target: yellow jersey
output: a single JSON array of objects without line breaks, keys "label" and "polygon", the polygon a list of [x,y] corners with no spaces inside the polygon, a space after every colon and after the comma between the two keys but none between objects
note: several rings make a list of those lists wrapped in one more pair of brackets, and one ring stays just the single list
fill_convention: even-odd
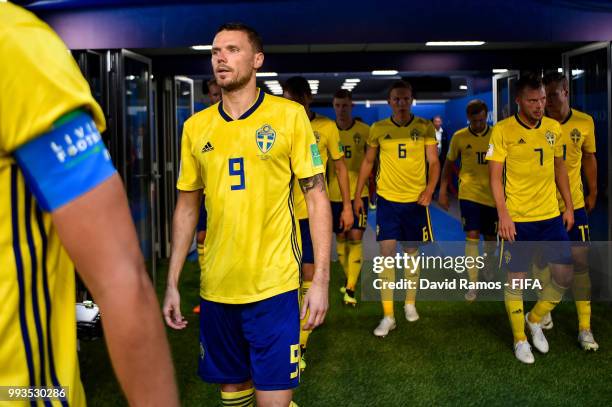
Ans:
[{"label": "yellow jersey", "polygon": [[[311,124],[324,168],[326,168],[329,156],[334,160],[337,160],[344,156],[343,149],[340,141],[338,129],[334,121],[323,115],[315,114],[311,120]],[[304,197],[299,184],[299,179],[304,177],[299,177],[294,180],[295,202],[295,217],[299,220],[308,218],[307,208]]]},{"label": "yellow jersey", "polygon": [[181,167],[176,188],[183,191],[206,189],[205,204],[207,212],[207,237],[202,265],[200,294],[205,300],[232,304],[253,303],[298,288],[301,257],[301,244],[293,209],[294,178],[307,178],[323,172],[324,168],[310,124],[302,105],[259,91],[256,101],[239,119],[233,120],[224,110],[222,101],[196,114],[185,122],[181,148]]},{"label": "yellow jersey", "polygon": [[454,161],[460,158],[461,162],[461,166],[459,174],[459,199],[468,200],[488,206],[495,207],[494,200],[490,188],[488,166],[485,158],[488,147],[491,134],[491,129],[488,125],[483,132],[479,133],[474,132],[469,126],[456,132],[451,139],[449,150],[447,155],[447,159]]},{"label": "yellow jersey", "polygon": [[556,197],[554,158],[563,156],[561,128],[558,122],[547,117],[543,117],[533,129],[522,122],[517,114],[499,122],[494,126],[486,158],[493,161],[505,163],[505,191],[507,208],[513,221],[518,222],[531,222],[554,218],[560,214]]},{"label": "yellow jersey", "polygon": [[428,120],[412,115],[410,120],[402,126],[396,123],[392,117],[374,123],[370,129],[370,135],[368,145],[379,149],[379,164],[377,176],[377,194],[390,201],[403,203],[416,202],[419,196],[426,188],[426,161],[425,146],[437,145],[433,124]]},{"label": "yellow jersey", "polygon": [[[350,200],[354,199],[355,191],[361,164],[365,156],[366,144],[369,137],[369,126],[361,121],[354,120],[351,126],[347,129],[343,130],[338,128],[339,132],[340,142],[342,146],[349,177],[350,195]],[[330,164],[328,170],[329,177],[328,181],[329,189],[329,197],[332,202],[342,202],[342,197],[335,169]],[[367,183],[362,192],[361,196],[365,197],[369,196]]]},{"label": "yellow jersey", "polygon": [[[574,109],[571,109],[567,118],[561,123],[561,127],[563,135],[563,148],[564,158],[568,173],[572,200],[575,209],[579,209],[585,206],[583,187],[581,173],[581,163],[583,151],[589,153],[595,153],[596,149],[594,125],[592,117],[587,114]],[[560,193],[557,189],[557,195],[560,211],[565,212],[565,203],[562,198]]]},{"label": "yellow jersey", "polygon": [[[3,101],[0,105],[0,186],[0,266],[0,386],[68,386],[68,403],[72,406],[86,406],[85,396],[80,379],[76,335],[74,266],[62,247],[48,212],[43,211],[24,181],[24,175],[13,156],[16,150],[47,132],[59,118],[78,108],[84,108],[91,113],[100,132],[105,129],[104,116],[91,95],[89,86],[65,45],[51,29],[31,13],[9,3],[0,3],[0,92]],[[8,403],[17,406],[30,405],[30,401]],[[54,401],[51,405],[60,406],[60,402]]]}]

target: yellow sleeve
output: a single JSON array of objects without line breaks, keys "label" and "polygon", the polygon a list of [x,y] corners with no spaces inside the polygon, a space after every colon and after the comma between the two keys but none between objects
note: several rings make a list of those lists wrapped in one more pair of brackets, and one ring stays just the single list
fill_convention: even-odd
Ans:
[{"label": "yellow sleeve", "polygon": [[596,151],[595,131],[594,124],[592,117],[590,117],[589,124],[588,128],[589,128],[588,134],[585,137],[585,139],[582,146],[582,151],[586,153],[595,153]]},{"label": "yellow sleeve", "polygon": [[424,134],[425,140],[424,138],[425,144],[426,146],[431,145],[437,145],[437,141],[436,136],[435,129],[432,123],[428,122],[426,125],[425,136]]},{"label": "yellow sleeve", "polygon": [[204,185],[201,175],[200,166],[196,158],[192,152],[192,141],[190,135],[191,121],[188,120],[184,125],[181,144],[181,157],[179,173],[177,184],[177,189],[184,191],[194,191],[199,189],[203,189]]},{"label": "yellow sleeve", "polygon": [[557,136],[554,147],[554,157],[559,158],[563,158],[564,143],[563,143],[565,135],[562,130],[560,126],[560,125],[556,126],[555,125],[555,129]]},{"label": "yellow sleeve", "polygon": [[500,126],[494,126],[491,137],[489,143],[489,147],[485,159],[498,162],[505,162],[507,154],[507,150],[504,142],[503,133]]},{"label": "yellow sleeve", "polygon": [[459,157],[459,137],[457,137],[458,132],[456,132],[452,137],[450,143],[449,150],[447,154],[447,159],[451,160],[452,161],[456,161]]},{"label": "yellow sleeve", "polygon": [[378,127],[376,123],[374,123],[370,128],[367,139],[367,144],[372,147],[379,147],[379,143],[377,131]]},{"label": "yellow sleeve", "polygon": [[100,133],[105,130],[105,122],[103,113],[91,94],[89,85],[83,77],[77,64],[60,38],[44,23],[32,15],[12,25],[0,27],[0,93],[5,103],[0,103],[0,151],[12,152],[22,145],[50,130],[53,123],[66,114],[83,107],[90,112]]},{"label": "yellow sleeve", "polygon": [[344,156],[343,147],[341,143],[340,138],[339,132],[334,122],[333,125],[329,125],[327,148],[330,156],[333,160],[337,160]]},{"label": "yellow sleeve", "polygon": [[291,161],[291,168],[298,179],[308,178],[320,173],[324,173],[324,169],[322,161],[310,122],[306,114],[304,108],[296,111],[293,128],[292,141],[292,146],[290,155]]}]

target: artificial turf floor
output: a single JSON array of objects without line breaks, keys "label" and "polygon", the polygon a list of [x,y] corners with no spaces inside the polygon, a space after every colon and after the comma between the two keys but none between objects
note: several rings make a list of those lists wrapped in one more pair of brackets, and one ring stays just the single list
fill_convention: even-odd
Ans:
[{"label": "artificial turf floor", "polygon": [[[474,405],[601,406],[612,405],[612,306],[603,303],[593,304],[592,328],[601,349],[594,353],[585,353],[577,346],[576,315],[573,303],[564,301],[553,313],[554,330],[545,332],[550,344],[550,354],[540,355],[534,348],[535,364],[530,366],[519,363],[512,353],[512,338],[503,302],[416,302],[421,320],[410,324],[404,319],[401,303],[396,303],[395,314],[399,326],[384,339],[374,337],[372,331],[382,316],[379,302],[360,302],[356,308],[343,306],[338,289],[344,277],[337,263],[333,263],[330,287],[330,308],[325,324],[311,335],[307,355],[308,366],[293,399],[301,406],[407,406]],[[219,406],[220,399],[217,387],[202,382],[196,374],[199,351],[198,338],[198,317],[190,311],[198,302],[199,269],[196,262],[187,262],[181,277],[182,310],[189,322],[188,328],[182,331],[167,330],[173,356],[182,404],[186,406]],[[112,370],[103,341],[81,342],[81,374],[90,406],[126,405]],[[161,303],[168,263],[162,262],[159,268],[157,289]]]}]

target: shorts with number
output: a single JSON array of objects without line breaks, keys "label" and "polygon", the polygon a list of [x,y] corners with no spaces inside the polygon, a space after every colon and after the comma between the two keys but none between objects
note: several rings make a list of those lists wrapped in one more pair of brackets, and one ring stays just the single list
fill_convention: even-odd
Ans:
[{"label": "shorts with number", "polygon": [[502,253],[501,260],[502,264],[507,271],[514,272],[527,272],[531,270],[532,263],[537,260],[539,267],[548,263],[569,265],[573,263],[569,238],[561,217],[561,215],[550,219],[532,222],[515,222],[516,233],[515,242],[511,243],[506,241],[502,243]]},{"label": "shorts with number", "polygon": [[574,224],[572,228],[568,233],[570,241],[575,242],[590,242],[590,235],[587,212],[584,207],[574,211]]},{"label": "shorts with number", "polygon": [[460,206],[463,228],[464,232],[477,230],[484,235],[497,235],[497,225],[498,219],[496,207],[492,207],[468,200],[460,199]]},{"label": "shorts with number", "polygon": [[428,207],[420,205],[416,202],[404,203],[393,202],[386,199],[379,195],[377,200],[376,219],[377,225],[376,227],[377,241],[390,240],[417,242],[430,242],[434,240],[433,232],[430,219]]},{"label": "shorts with number", "polygon": [[201,299],[200,326],[200,352],[198,374],[206,383],[235,384],[252,380],[256,389],[266,391],[292,389],[299,385],[299,307],[297,289],[260,301],[247,304],[226,304],[213,302]]},{"label": "shorts with number", "polygon": [[[367,226],[368,199],[367,197],[366,197],[362,197],[363,207],[363,212],[358,216],[353,213],[353,225],[351,229],[365,230]],[[340,228],[340,221],[341,215],[343,208],[343,202],[331,202],[332,215],[333,225],[333,232],[337,234],[343,232],[343,229]],[[353,204],[354,200],[350,202]]]}]

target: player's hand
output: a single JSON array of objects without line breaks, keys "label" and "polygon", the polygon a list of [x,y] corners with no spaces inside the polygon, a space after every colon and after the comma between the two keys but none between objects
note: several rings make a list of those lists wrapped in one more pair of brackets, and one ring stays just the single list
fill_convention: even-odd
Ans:
[{"label": "player's hand", "polygon": [[177,330],[184,329],[187,325],[187,320],[183,318],[183,317],[180,311],[180,295],[176,287],[167,287],[165,296],[163,304],[163,314],[166,324],[172,328]]},{"label": "player's hand", "polygon": [[418,200],[417,201],[418,204],[424,206],[429,206],[431,202],[433,193],[425,189],[419,196]]},{"label": "player's hand", "polygon": [[516,230],[515,225],[508,213],[507,212],[499,216],[499,224],[498,233],[501,238],[509,242],[514,242],[516,234]]},{"label": "player's hand", "polygon": [[449,201],[447,193],[440,190],[440,191],[438,199],[438,204],[446,211],[450,210],[449,209]]},{"label": "player's hand", "polygon": [[354,213],[358,218],[361,214],[365,213],[364,210],[363,203],[362,199],[358,198],[360,199],[354,199],[353,204],[353,209]]},{"label": "player's hand", "polygon": [[589,213],[595,208],[596,204],[596,194],[590,193],[588,194],[590,195],[585,196],[585,208],[587,212],[588,213]]},{"label": "player's hand", "polygon": [[352,227],[354,222],[354,217],[352,212],[352,208],[351,206],[347,206],[345,207],[344,207],[340,217],[340,223],[339,227],[345,232],[349,231]]},{"label": "player's hand", "polygon": [[318,283],[314,281],[304,297],[301,310],[300,319],[304,319],[308,310],[310,310],[308,321],[306,323],[303,327],[303,330],[311,330],[317,327],[323,323],[328,307],[328,283]]},{"label": "player's hand", "polygon": [[566,228],[566,231],[570,231],[573,227],[574,223],[574,211],[572,210],[566,210],[563,214],[562,216],[563,222]]}]

